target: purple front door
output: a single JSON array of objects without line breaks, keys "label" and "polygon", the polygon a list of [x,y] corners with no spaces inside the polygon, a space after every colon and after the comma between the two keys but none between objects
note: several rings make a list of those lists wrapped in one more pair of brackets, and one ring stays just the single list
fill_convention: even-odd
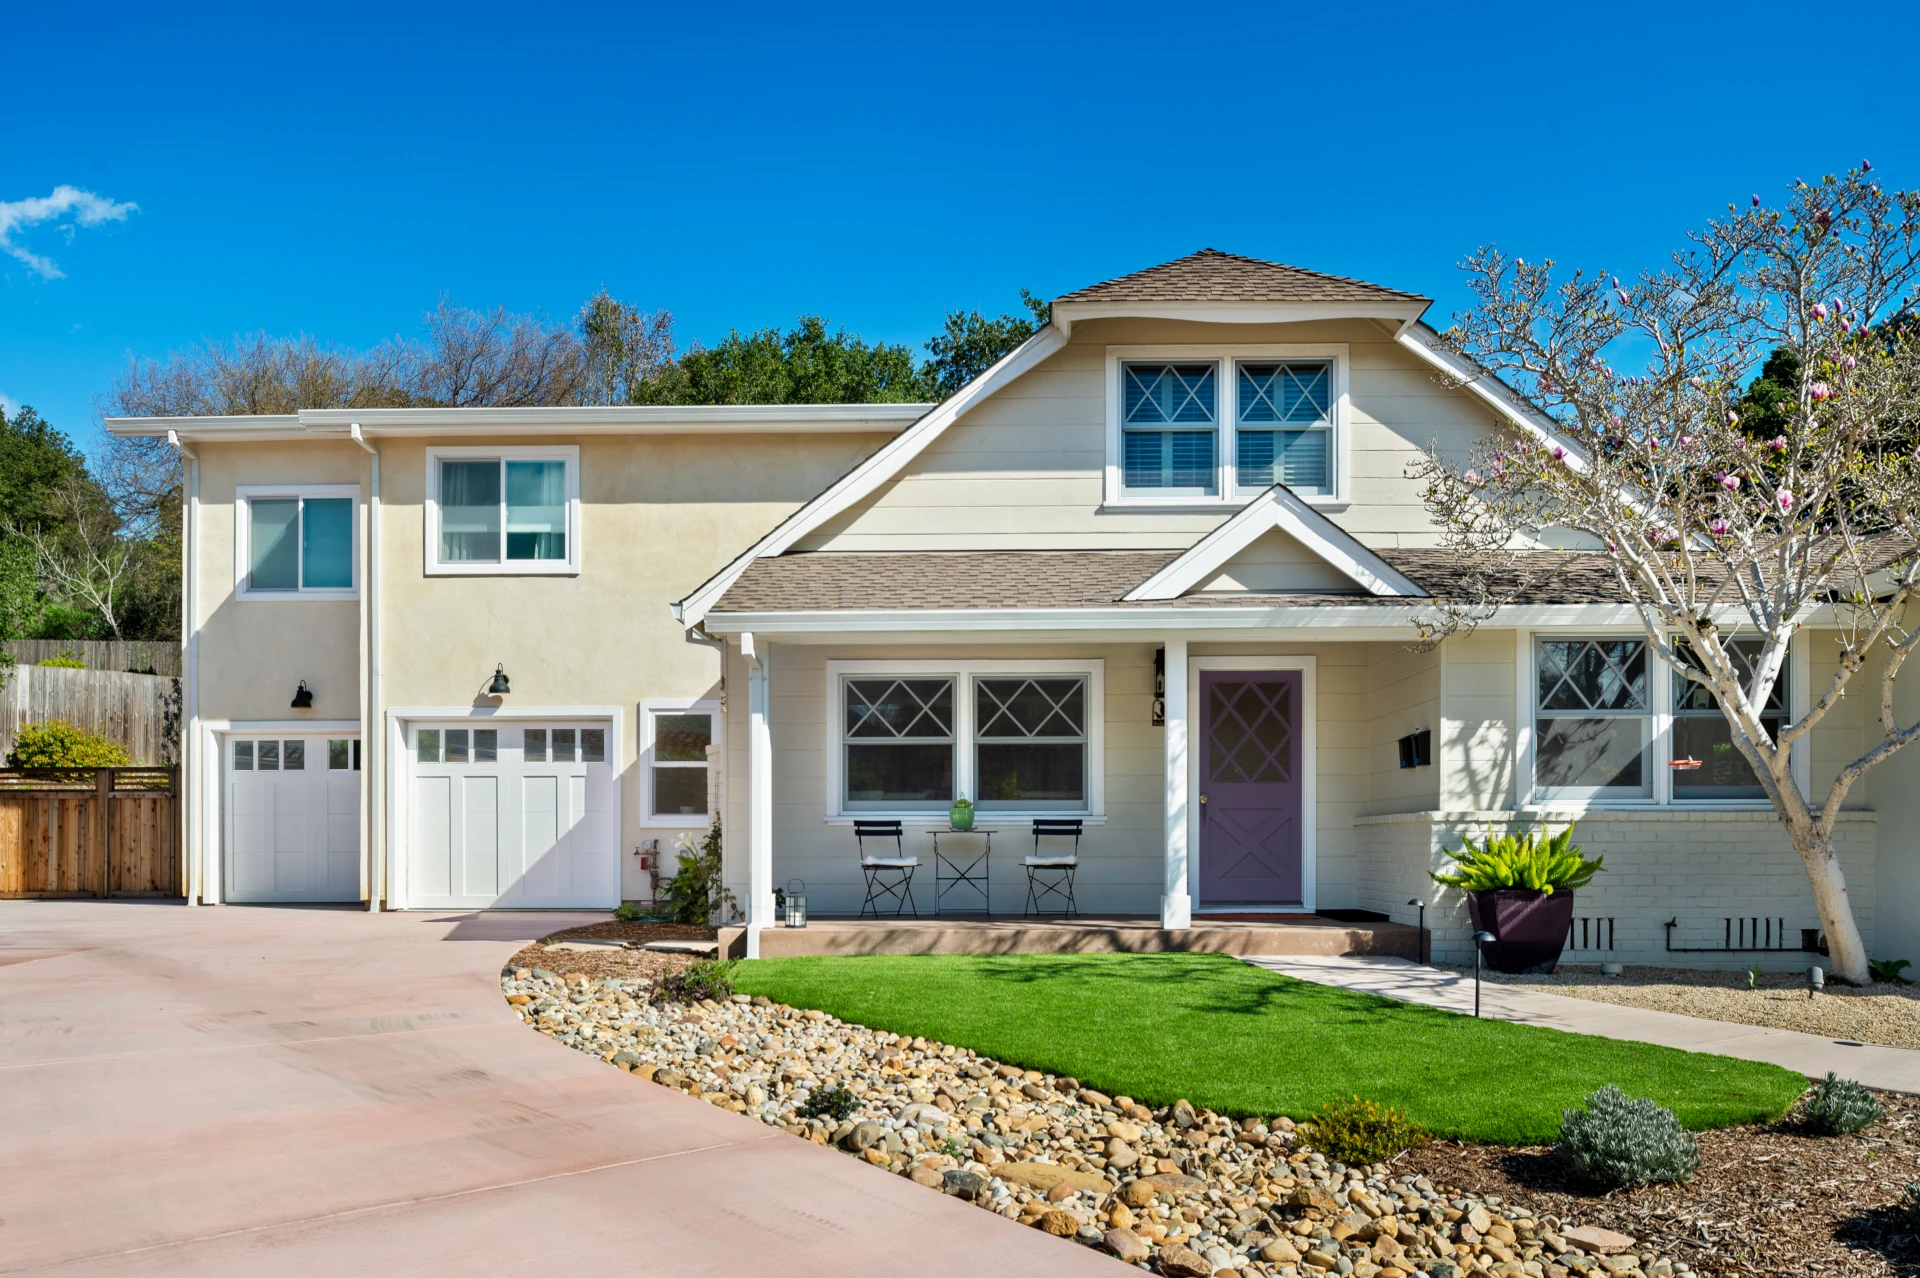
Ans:
[{"label": "purple front door", "polygon": [[1302,900],[1302,792],[1299,723],[1302,677],[1299,671],[1202,672],[1199,680],[1204,739],[1200,761],[1199,902],[1204,907],[1235,904],[1296,904]]}]

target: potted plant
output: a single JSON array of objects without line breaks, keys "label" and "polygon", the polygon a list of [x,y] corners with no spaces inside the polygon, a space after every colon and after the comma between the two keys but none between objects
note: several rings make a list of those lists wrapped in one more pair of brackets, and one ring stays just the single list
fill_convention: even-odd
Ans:
[{"label": "potted plant", "polygon": [[1494,940],[1482,946],[1485,959],[1494,970],[1511,974],[1542,974],[1554,971],[1570,930],[1576,889],[1586,886],[1603,867],[1603,858],[1586,859],[1572,841],[1574,827],[1571,823],[1558,835],[1521,834],[1488,835],[1478,847],[1464,836],[1461,850],[1449,854],[1457,864],[1452,873],[1430,875],[1438,883],[1466,891],[1473,930],[1491,934]]},{"label": "potted plant", "polygon": [[960,796],[953,803],[950,810],[950,825],[953,830],[960,831],[973,829],[975,812],[972,802],[964,796]]}]

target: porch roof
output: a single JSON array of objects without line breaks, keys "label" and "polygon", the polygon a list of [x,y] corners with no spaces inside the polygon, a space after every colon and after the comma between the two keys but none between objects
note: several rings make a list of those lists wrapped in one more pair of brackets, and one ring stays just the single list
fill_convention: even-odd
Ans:
[{"label": "porch roof", "polygon": [[[1073,551],[887,552],[800,552],[756,559],[716,604],[713,614],[845,611],[871,612],[973,609],[1204,609],[1272,606],[1370,609],[1405,608],[1420,600],[1366,593],[1191,593],[1172,600],[1126,600],[1122,597],[1184,553],[1180,551]],[[1518,557],[1506,571],[1509,581],[1486,583],[1496,592],[1509,585],[1521,588],[1515,602],[1546,605],[1615,604],[1626,601],[1609,566],[1599,559],[1570,552],[1546,551]],[[1377,554],[1434,598],[1476,596],[1481,593],[1456,557],[1439,550],[1378,550]]]}]

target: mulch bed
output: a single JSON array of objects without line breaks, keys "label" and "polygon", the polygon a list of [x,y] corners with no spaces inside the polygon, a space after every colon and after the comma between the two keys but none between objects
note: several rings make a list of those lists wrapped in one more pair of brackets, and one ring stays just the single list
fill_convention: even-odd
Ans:
[{"label": "mulch bed", "polygon": [[1699,1134],[1702,1167],[1686,1184],[1650,1186],[1597,1197],[1580,1192],[1562,1178],[1550,1151],[1438,1143],[1404,1153],[1392,1166],[1428,1175],[1435,1183],[1478,1194],[1495,1194],[1535,1211],[1627,1233],[1687,1262],[1700,1275],[1920,1275],[1920,1243],[1892,1210],[1907,1183],[1920,1179],[1920,1098],[1879,1093],[1886,1114],[1859,1135],[1835,1138],[1812,1136],[1792,1120]]},{"label": "mulch bed", "polygon": [[643,978],[657,981],[682,970],[697,959],[690,956],[613,948],[580,951],[547,949],[549,943],[570,940],[623,940],[642,944],[659,940],[712,940],[715,936],[714,929],[696,924],[666,923],[626,923],[610,921],[558,931],[517,952],[506,962],[508,967],[542,968],[563,977],[575,972],[594,980],[609,978],[627,980]]}]

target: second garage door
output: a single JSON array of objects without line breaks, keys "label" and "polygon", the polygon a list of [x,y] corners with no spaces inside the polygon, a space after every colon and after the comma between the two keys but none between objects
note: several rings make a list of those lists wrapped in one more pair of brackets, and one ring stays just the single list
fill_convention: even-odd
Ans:
[{"label": "second garage door", "polygon": [[478,727],[469,722],[417,723],[409,726],[410,788],[407,903],[414,908],[613,908],[619,904],[618,816],[615,787],[608,755],[608,726],[604,723],[518,723]]}]

